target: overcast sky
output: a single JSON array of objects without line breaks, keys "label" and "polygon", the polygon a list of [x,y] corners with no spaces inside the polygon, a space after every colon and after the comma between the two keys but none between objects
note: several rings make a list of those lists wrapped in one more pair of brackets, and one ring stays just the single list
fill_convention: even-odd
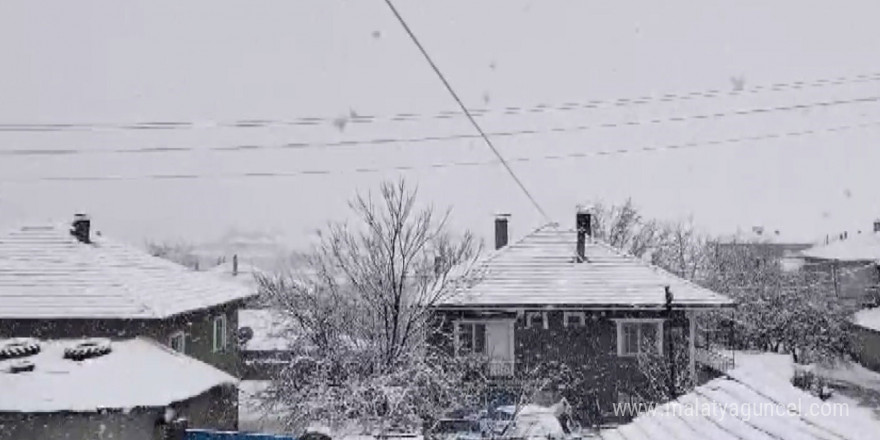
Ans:
[{"label": "overcast sky", "polygon": [[[490,150],[478,139],[324,146],[339,141],[473,134],[463,118],[389,121],[397,113],[432,115],[457,108],[381,0],[177,1],[3,1],[0,5],[0,124],[66,123],[111,125],[155,121],[196,121],[195,127],[177,130],[126,130],[103,128],[42,132],[0,131],[0,153],[24,149],[75,149],[75,155],[0,154],[0,225],[70,218],[76,210],[91,213],[96,229],[137,244],[148,238],[210,240],[232,228],[279,231],[300,246],[313,229],[346,215],[346,198],[401,174],[420,186],[422,201],[453,208],[455,225],[489,236],[493,212],[512,212],[512,234],[518,236],[544,222],[499,164],[431,168],[431,164],[493,160]],[[669,219],[690,217],[709,233],[726,233],[760,224],[800,238],[868,228],[880,211],[878,126],[826,133],[825,129],[880,121],[880,77],[868,81],[864,75],[880,74],[879,2],[757,1],[636,2],[487,0],[397,1],[400,10],[468,106],[489,110],[479,120],[487,132],[533,130],[537,133],[495,138],[501,152],[513,160],[513,168],[554,220],[573,225],[575,204],[588,200],[619,202],[629,196],[650,215]],[[720,89],[719,97],[658,100],[640,104],[509,114],[504,109],[699,92]],[[215,124],[246,119],[295,120],[306,117],[328,118],[311,126],[219,127]],[[834,78],[851,80],[730,95],[733,89]],[[671,144],[693,144],[693,148],[594,155],[609,150],[635,150]],[[303,170],[330,173],[287,177],[229,177],[246,173],[297,173]],[[374,123],[332,124],[351,113],[378,116]],[[120,180],[77,182],[40,180],[49,177],[94,177],[117,176]],[[190,147],[183,152],[114,152],[156,147]],[[239,146],[276,146],[309,143],[307,148],[216,149]],[[195,174],[197,179],[147,179],[144,175]],[[353,172],[363,168],[387,168],[414,166],[413,171]],[[769,139],[717,144],[712,141],[762,136]],[[757,112],[752,110],[806,105],[796,111]],[[542,156],[580,154],[585,156],[549,161]],[[815,134],[771,137],[810,130]],[[595,128],[612,122],[623,126]]]}]

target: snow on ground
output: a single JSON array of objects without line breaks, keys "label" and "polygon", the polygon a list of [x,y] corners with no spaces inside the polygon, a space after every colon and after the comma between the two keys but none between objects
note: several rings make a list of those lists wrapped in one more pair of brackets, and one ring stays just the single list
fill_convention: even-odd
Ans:
[{"label": "snow on ground", "polygon": [[[81,340],[40,341],[41,350],[38,354],[20,359],[0,361],[0,412],[56,412],[60,411],[91,412],[101,408],[114,409],[125,409],[137,407],[162,407],[199,395],[217,386],[237,384],[235,378],[207,364],[174,351],[148,338],[137,338],[129,340],[111,342],[111,353],[81,361],[64,359],[64,350],[83,341]],[[33,371],[12,374],[6,371],[17,360],[28,360],[36,366]]]},{"label": "snow on ground", "polygon": [[855,402],[862,408],[872,411],[876,417],[880,418],[880,374],[868,369],[857,363],[849,362],[841,362],[831,366],[817,366],[813,371],[819,376],[828,380],[838,392],[832,399],[846,400]]},{"label": "snow on ground", "polygon": [[262,381],[248,380],[240,382],[239,389],[239,408],[238,412],[239,420],[239,427],[240,431],[256,432],[272,434],[291,434],[285,430],[285,425],[278,411],[274,411],[268,406],[266,406],[266,399],[261,395],[271,386],[271,381]]},{"label": "snow on ground", "polygon": [[[630,423],[610,430],[601,431],[599,436],[604,439],[650,439],[677,440],[710,438],[747,440],[760,439],[801,439],[806,440],[835,439],[860,440],[875,437],[880,430],[880,422],[862,407],[853,406],[854,402],[841,395],[838,400],[825,402],[793,386],[790,381],[794,370],[790,356],[765,353],[748,353],[736,352],[736,367],[723,377],[710,381],[678,399],[641,414]],[[864,371],[857,371],[848,373],[862,379]]]},{"label": "snow on ground", "polygon": [[880,307],[876,308],[866,309],[861,310],[854,315],[853,322],[857,325],[871,330],[880,331]]}]

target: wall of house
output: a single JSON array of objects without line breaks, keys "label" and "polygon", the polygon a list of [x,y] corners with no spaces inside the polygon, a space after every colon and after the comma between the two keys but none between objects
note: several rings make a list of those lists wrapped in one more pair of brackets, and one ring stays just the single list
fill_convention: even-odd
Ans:
[{"label": "wall of house", "polygon": [[[204,310],[185,314],[162,320],[85,319],[27,320],[0,320],[0,338],[9,337],[34,337],[44,339],[90,337],[103,337],[119,339],[140,336],[150,337],[164,344],[169,344],[169,337],[177,331],[184,331],[186,335],[186,354],[239,377],[241,369],[241,363],[236,336],[238,304],[232,303]],[[226,331],[227,349],[217,352],[213,351],[213,318],[222,314],[226,315],[227,325]]]},{"label": "wall of house", "polygon": [[867,261],[838,261],[814,259],[808,259],[805,266],[808,270],[820,272],[826,276],[833,288],[832,294],[838,297],[844,302],[860,307],[876,304],[880,298],[880,291],[878,287],[880,283],[880,272],[877,265]]},{"label": "wall of house", "polygon": [[[164,417],[164,408],[137,408],[127,412],[117,411],[98,413],[0,413],[0,440],[48,439],[57,440],[121,440],[159,440],[162,432],[157,423]],[[237,430],[237,390],[233,387],[217,387],[203,394],[173,405],[179,415],[189,420],[189,427],[222,430]]]},{"label": "wall of house", "polygon": [[[524,314],[517,319],[514,326],[515,366],[517,373],[534,370],[543,364],[561,362],[580,370],[586,388],[592,390],[591,400],[595,402],[602,413],[611,413],[612,402],[617,402],[619,392],[631,394],[647,386],[646,379],[634,357],[620,357],[617,353],[617,327],[615,319],[626,318],[657,318],[661,316],[657,311],[636,312],[618,311],[587,311],[584,326],[565,326],[563,322],[563,311],[547,311],[548,323],[546,330],[543,326],[528,327]],[[480,316],[467,312],[446,312],[439,315],[441,330],[430,337],[431,344],[443,349],[449,353],[453,352],[452,340],[453,322],[458,319],[467,318],[475,319]],[[684,342],[676,345],[675,350],[687,352],[688,321],[683,311],[675,311],[671,320],[671,326],[685,338]],[[690,374],[686,369],[678,374]]]},{"label": "wall of house", "polygon": [[862,327],[853,325],[851,331],[854,338],[853,345],[855,352],[854,354],[857,360],[864,366],[875,371],[880,372],[880,332]]}]

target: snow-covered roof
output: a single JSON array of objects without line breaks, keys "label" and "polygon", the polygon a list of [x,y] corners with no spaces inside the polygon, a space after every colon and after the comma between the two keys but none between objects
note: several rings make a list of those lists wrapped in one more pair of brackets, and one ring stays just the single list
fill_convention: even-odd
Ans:
[{"label": "snow-covered roof", "polygon": [[854,314],[853,321],[856,325],[869,329],[880,332],[880,307],[877,308],[863,309]]},{"label": "snow-covered roof", "polygon": [[238,314],[238,325],[240,329],[247,327],[253,329],[253,337],[243,345],[243,351],[283,351],[288,350],[293,342],[291,330],[293,326],[289,318],[281,311],[270,309],[239,309]]},{"label": "snow-covered roof", "polygon": [[460,282],[455,283],[439,307],[522,306],[541,305],[598,307],[603,306],[626,307],[656,307],[665,304],[665,287],[670,286],[676,307],[712,307],[732,305],[731,299],[696,285],[630,255],[625,254],[595,239],[588,239],[585,248],[586,262],[575,262],[576,231],[560,229],[554,224],[550,224],[491,254]]},{"label": "snow-covered roof", "polygon": [[638,416],[631,423],[600,432],[598,437],[604,440],[645,440],[649,439],[680,440],[722,439],[733,440],[773,439],[780,440],[823,440],[827,439],[846,440],[862,440],[880,432],[880,422],[867,411],[835,409],[830,402],[826,402],[793,386],[790,381],[793,370],[790,365],[790,356],[783,355],[764,354],[752,357],[729,372],[729,377],[718,378],[698,387],[692,392]]},{"label": "snow-covered roof", "polygon": [[82,340],[62,340],[42,341],[39,354],[23,358],[35,364],[34,371],[14,373],[6,371],[13,360],[0,361],[0,412],[91,412],[101,409],[128,409],[138,407],[162,407],[197,396],[217,386],[237,384],[237,379],[207,364],[172,350],[146,337],[111,342],[111,352],[105,355],[80,361],[64,359],[64,349],[74,345]]},{"label": "snow-covered roof", "polygon": [[225,281],[213,274],[192,271],[180,265],[151,255],[140,249],[113,241],[93,233],[90,243],[82,243],[71,235],[67,226],[49,225],[19,228],[0,236],[0,319],[31,318],[96,318],[147,319],[162,318],[206,308],[253,296],[253,291],[237,283]]},{"label": "snow-covered roof", "polygon": [[874,232],[866,232],[868,233],[855,234],[851,235],[844,239],[839,240],[826,244],[816,246],[802,252],[803,255],[810,258],[829,260],[848,261],[876,261],[880,260],[880,233]]},{"label": "snow-covered roof", "polygon": [[220,277],[223,280],[239,283],[254,291],[258,288],[257,276],[266,273],[263,270],[248,262],[239,261],[237,271],[233,271],[233,261],[227,261],[205,271]]}]

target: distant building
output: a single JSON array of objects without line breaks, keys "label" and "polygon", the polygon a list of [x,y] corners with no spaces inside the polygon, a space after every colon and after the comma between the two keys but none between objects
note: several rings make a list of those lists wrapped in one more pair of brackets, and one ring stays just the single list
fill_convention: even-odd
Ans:
[{"label": "distant building", "polygon": [[90,339],[85,346],[82,340],[66,339],[41,341],[33,340],[0,340],[0,440],[43,439],[63,440],[100,439],[150,440],[158,439],[164,423],[177,418],[188,418],[189,426],[222,430],[237,429],[237,379],[226,373],[147,338],[110,341]]},{"label": "distant building", "polygon": [[241,366],[236,341],[237,309],[255,293],[240,284],[223,280],[215,275],[191,270],[172,262],[152,256],[140,249],[118,243],[93,232],[89,218],[79,214],[71,225],[52,225],[21,227],[0,236],[0,337],[68,338],[73,337],[105,337],[114,339],[147,336],[177,350],[235,375]]},{"label": "distant building", "polygon": [[838,240],[809,248],[801,253],[805,260],[809,270],[820,271],[828,275],[833,286],[833,294],[842,300],[858,306],[871,306],[880,304],[880,264],[880,218],[874,222],[872,231],[868,232],[851,234],[847,233],[841,234]]},{"label": "distant building", "polygon": [[292,320],[282,312],[274,309],[240,309],[238,315],[239,334],[243,335],[241,349],[244,364],[242,378],[246,380],[268,380],[274,377],[293,358],[295,346],[298,342]]},{"label": "distant building", "polygon": [[641,394],[647,381],[637,370],[637,359],[642,356],[662,356],[666,353],[682,353],[690,362],[679,374],[697,378],[703,368],[724,369],[724,361],[707,347],[699,348],[695,317],[699,312],[733,306],[731,299],[698,286],[607,245],[592,236],[592,214],[582,209],[575,217],[576,229],[562,228],[555,224],[546,225],[511,244],[507,243],[507,217],[496,219],[496,251],[485,258],[462,282],[454,285],[434,309],[440,330],[432,339],[433,343],[455,355],[485,359],[487,376],[506,382],[508,377],[515,383],[517,375],[551,362],[562,362],[597,379],[601,371],[611,376],[594,380],[595,405],[577,410],[582,417],[591,417],[588,411],[599,410],[601,418],[613,418],[612,404]]},{"label": "distant building", "polygon": [[801,252],[814,246],[816,241],[808,241],[801,238],[788,236],[779,230],[768,230],[762,226],[754,226],[747,232],[739,232],[731,236],[721,238],[714,243],[715,251],[718,257],[737,252],[747,253],[755,259],[755,264],[764,264],[771,262],[779,264],[782,269],[788,271],[797,270],[801,268],[805,262]]}]

